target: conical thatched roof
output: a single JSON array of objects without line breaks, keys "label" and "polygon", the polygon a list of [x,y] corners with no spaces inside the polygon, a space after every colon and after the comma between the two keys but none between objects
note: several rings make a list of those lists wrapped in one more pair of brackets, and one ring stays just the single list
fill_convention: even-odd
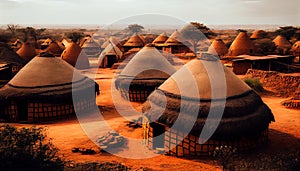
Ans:
[{"label": "conical thatched roof", "polygon": [[0,43],[0,63],[3,64],[12,64],[20,66],[24,66],[26,63],[27,62],[23,59],[7,45],[3,43]]},{"label": "conical thatched roof", "polygon": [[28,62],[29,61],[34,57],[37,55],[36,49],[34,47],[31,43],[25,42],[27,43],[23,43],[21,48],[17,51],[17,54],[26,61]]},{"label": "conical thatched roof", "polygon": [[114,43],[112,44],[116,45],[120,42],[113,36],[112,36],[100,46],[102,47],[100,48],[105,49],[110,43]]},{"label": "conical thatched roof", "polygon": [[83,53],[81,47],[77,44],[73,42],[63,51],[62,55],[61,53],[61,58],[73,66],[79,69],[85,69],[90,67],[89,61],[88,58],[84,52]]},{"label": "conical thatched roof", "polygon": [[109,43],[106,47],[102,52],[100,56],[100,58],[103,56],[114,55],[118,57],[119,58],[121,58],[122,54],[123,54],[121,50],[115,45],[117,44],[115,44],[110,41],[109,42]]},{"label": "conical thatched roof", "polygon": [[228,49],[225,44],[222,40],[223,39],[215,39],[212,43],[210,47],[208,49],[208,53],[212,53],[211,54],[223,56],[227,54],[228,53]]},{"label": "conical thatched roof", "polygon": [[82,48],[100,48],[100,45],[92,38],[91,38],[87,40],[83,43]]},{"label": "conical thatched roof", "polygon": [[166,32],[161,33],[156,39],[155,37],[155,40],[151,43],[156,44],[163,44],[168,40],[168,36],[167,36]]},{"label": "conical thatched roof", "polygon": [[55,56],[59,57],[64,50],[65,49],[63,45],[59,42],[53,41],[53,43],[52,41],[48,47],[47,47],[45,51],[50,53],[54,55]]},{"label": "conical thatched roof", "polygon": [[[133,57],[122,71],[120,75],[120,76],[131,77],[135,77],[135,79],[145,79],[164,78],[168,78],[170,73],[171,74],[176,71],[174,68],[160,52],[154,47],[150,47],[146,46],[141,50]],[[159,69],[163,69],[165,73],[158,71],[154,71],[155,68]],[[139,73],[137,77],[136,74]]]},{"label": "conical thatched roof", "polygon": [[145,45],[144,42],[140,36],[136,34],[135,34],[122,46],[133,47],[143,47]]},{"label": "conical thatched roof", "polygon": [[165,42],[166,45],[171,46],[179,46],[186,45],[190,45],[190,43],[183,37],[181,33],[176,30]]},{"label": "conical thatched roof", "polygon": [[252,53],[254,46],[252,42],[247,34],[248,33],[243,31],[238,34],[238,35],[232,43],[229,49],[229,51],[228,55],[231,56],[238,56],[240,55]]},{"label": "conical thatched roof", "polygon": [[250,38],[253,39],[260,39],[264,38],[264,35],[266,32],[262,30],[255,30],[252,34]]},{"label": "conical thatched roof", "polygon": [[[156,90],[148,97],[148,101],[144,104],[143,113],[148,117],[151,122],[158,122],[171,128],[176,121],[176,126],[172,129],[186,130],[182,128],[188,128],[191,123],[192,125],[192,129],[190,133],[199,136],[206,122],[210,110],[216,110],[220,108],[220,102],[225,102],[225,108],[220,123],[217,128],[212,137],[213,139],[229,140],[238,139],[242,137],[249,137],[258,136],[268,128],[270,122],[275,120],[274,119],[273,115],[268,107],[263,102],[257,94],[235,75],[220,63],[216,56],[214,57],[209,54],[202,54],[201,58],[193,60],[174,74],[167,80]],[[216,93],[216,96],[212,99],[211,81],[208,76],[207,67],[212,68],[223,68],[226,80],[227,88],[226,98]],[[196,92],[191,92],[191,81],[195,81],[190,78],[194,78],[198,86],[199,96],[194,93]],[[223,91],[223,85],[216,84],[214,92]],[[196,120],[190,120],[194,117],[190,116],[196,113],[194,109],[198,110],[198,114]],[[210,69],[212,77],[213,76],[221,73],[213,73],[215,69]],[[179,116],[179,111],[181,111],[181,120],[176,120]],[[181,88],[181,93],[178,89],[177,83],[179,83]],[[187,68],[191,74],[187,75]],[[213,125],[208,126],[213,128]],[[163,111],[162,115],[160,111]]]},{"label": "conical thatched roof", "polygon": [[292,45],[291,44],[286,38],[281,35],[278,35],[273,41],[275,44],[277,48],[286,49],[292,48],[291,47]]},{"label": "conical thatched roof", "polygon": [[88,87],[95,88],[95,82],[83,75],[75,69],[70,65],[64,61],[51,55],[48,54],[43,57],[36,57],[32,60],[24,67],[20,70],[16,76],[6,85],[0,90],[1,99],[11,99],[26,100],[43,101],[66,102],[63,100],[72,100],[72,92],[74,93],[78,92],[85,93],[80,91],[86,90]]}]

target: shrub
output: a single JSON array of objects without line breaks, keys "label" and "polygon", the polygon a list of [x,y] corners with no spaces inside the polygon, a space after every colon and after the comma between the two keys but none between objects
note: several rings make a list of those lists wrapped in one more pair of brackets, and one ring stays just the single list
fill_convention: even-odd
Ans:
[{"label": "shrub", "polygon": [[246,84],[247,84],[256,91],[259,92],[263,92],[264,90],[262,83],[257,79],[246,78],[245,80],[244,80]]},{"label": "shrub", "polygon": [[234,158],[235,158],[237,154],[236,149],[231,147],[232,146],[228,146],[224,145],[226,146],[216,147],[216,148],[213,153],[213,156],[216,157],[217,161],[222,165],[223,169],[223,171],[228,170],[233,170],[234,166]]},{"label": "shrub", "polygon": [[65,162],[57,155],[58,150],[51,142],[51,139],[46,141],[46,136],[43,128],[38,128],[34,127],[28,128],[22,128],[18,129],[14,127],[7,125],[2,125],[0,128],[0,170],[11,170],[16,171],[23,170],[21,171],[32,170],[36,171],[43,170],[63,170]]}]

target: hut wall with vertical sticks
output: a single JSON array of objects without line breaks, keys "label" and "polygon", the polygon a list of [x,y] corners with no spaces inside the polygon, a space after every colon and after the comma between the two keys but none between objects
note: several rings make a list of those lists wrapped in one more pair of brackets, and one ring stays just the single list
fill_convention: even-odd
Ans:
[{"label": "hut wall with vertical sticks", "polygon": [[[155,150],[157,148],[164,148],[167,153],[178,156],[187,156],[191,155],[202,156],[208,156],[218,147],[224,145],[232,146],[240,151],[251,149],[266,142],[268,135],[268,128],[271,121],[274,121],[274,117],[270,109],[266,106],[258,95],[242,81],[226,68],[222,66],[223,67],[226,80],[226,88],[227,93],[226,97],[212,97],[211,85],[205,65],[213,66],[218,65],[219,61],[210,54],[202,54],[200,58],[189,62],[186,66],[191,72],[190,76],[194,77],[198,87],[199,97],[195,93],[189,92],[190,90],[180,91],[176,80],[181,79],[181,84],[189,83],[188,76],[183,76],[183,69],[179,70],[174,74],[149,96],[143,107],[143,111],[145,120],[143,125],[144,131],[144,138],[149,147]],[[210,110],[218,109],[220,100],[226,100],[223,115],[217,128],[208,141],[203,144],[199,144],[199,138]],[[181,130],[192,123],[192,129],[188,132]],[[196,110],[198,110],[196,120],[191,120],[192,116]],[[163,138],[152,138],[164,133]],[[182,120],[176,120],[181,115]],[[184,87],[190,87],[187,85],[180,85]],[[214,75],[219,73],[210,73]],[[166,106],[160,104],[165,104],[166,99]],[[176,123],[176,127],[172,126]],[[207,60],[210,59],[214,58],[214,60]]]},{"label": "hut wall with vertical sticks", "polygon": [[[96,105],[95,98],[95,91],[98,92],[99,86],[92,80],[82,75],[75,69],[64,61],[49,54],[43,54],[42,57],[36,57],[25,66],[21,70],[11,81],[0,90],[0,118],[7,122],[21,122],[36,123],[67,118],[75,115],[75,111],[88,111]],[[76,102],[73,102],[73,96],[80,97]]]}]

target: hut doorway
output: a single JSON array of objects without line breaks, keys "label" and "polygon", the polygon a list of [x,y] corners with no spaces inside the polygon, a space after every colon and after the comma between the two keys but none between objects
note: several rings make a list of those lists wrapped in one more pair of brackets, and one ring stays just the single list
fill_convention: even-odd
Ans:
[{"label": "hut doorway", "polygon": [[[164,138],[166,137],[162,136],[159,135],[162,135],[165,131],[165,126],[161,124],[153,122],[154,123],[150,123],[150,127],[152,127],[153,135],[153,149],[160,148],[164,148]],[[161,137],[158,137],[159,136]]]},{"label": "hut doorway", "polygon": [[17,103],[17,108],[18,112],[19,122],[28,122],[28,103],[20,102]]},{"label": "hut doorway", "polygon": [[107,55],[106,59],[107,57],[106,61],[107,59],[107,67],[110,68],[114,65],[113,64],[117,62],[117,57],[114,55]]}]

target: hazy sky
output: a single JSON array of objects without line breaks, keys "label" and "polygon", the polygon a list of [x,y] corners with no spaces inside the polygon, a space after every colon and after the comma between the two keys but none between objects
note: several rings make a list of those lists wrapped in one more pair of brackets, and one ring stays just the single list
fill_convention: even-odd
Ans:
[{"label": "hazy sky", "polygon": [[300,0],[0,0],[0,24],[10,23],[17,24],[111,24],[120,19],[136,15],[147,14],[158,14],[171,16],[183,20],[187,22],[192,21],[202,22],[208,24],[275,24],[300,25]]}]

